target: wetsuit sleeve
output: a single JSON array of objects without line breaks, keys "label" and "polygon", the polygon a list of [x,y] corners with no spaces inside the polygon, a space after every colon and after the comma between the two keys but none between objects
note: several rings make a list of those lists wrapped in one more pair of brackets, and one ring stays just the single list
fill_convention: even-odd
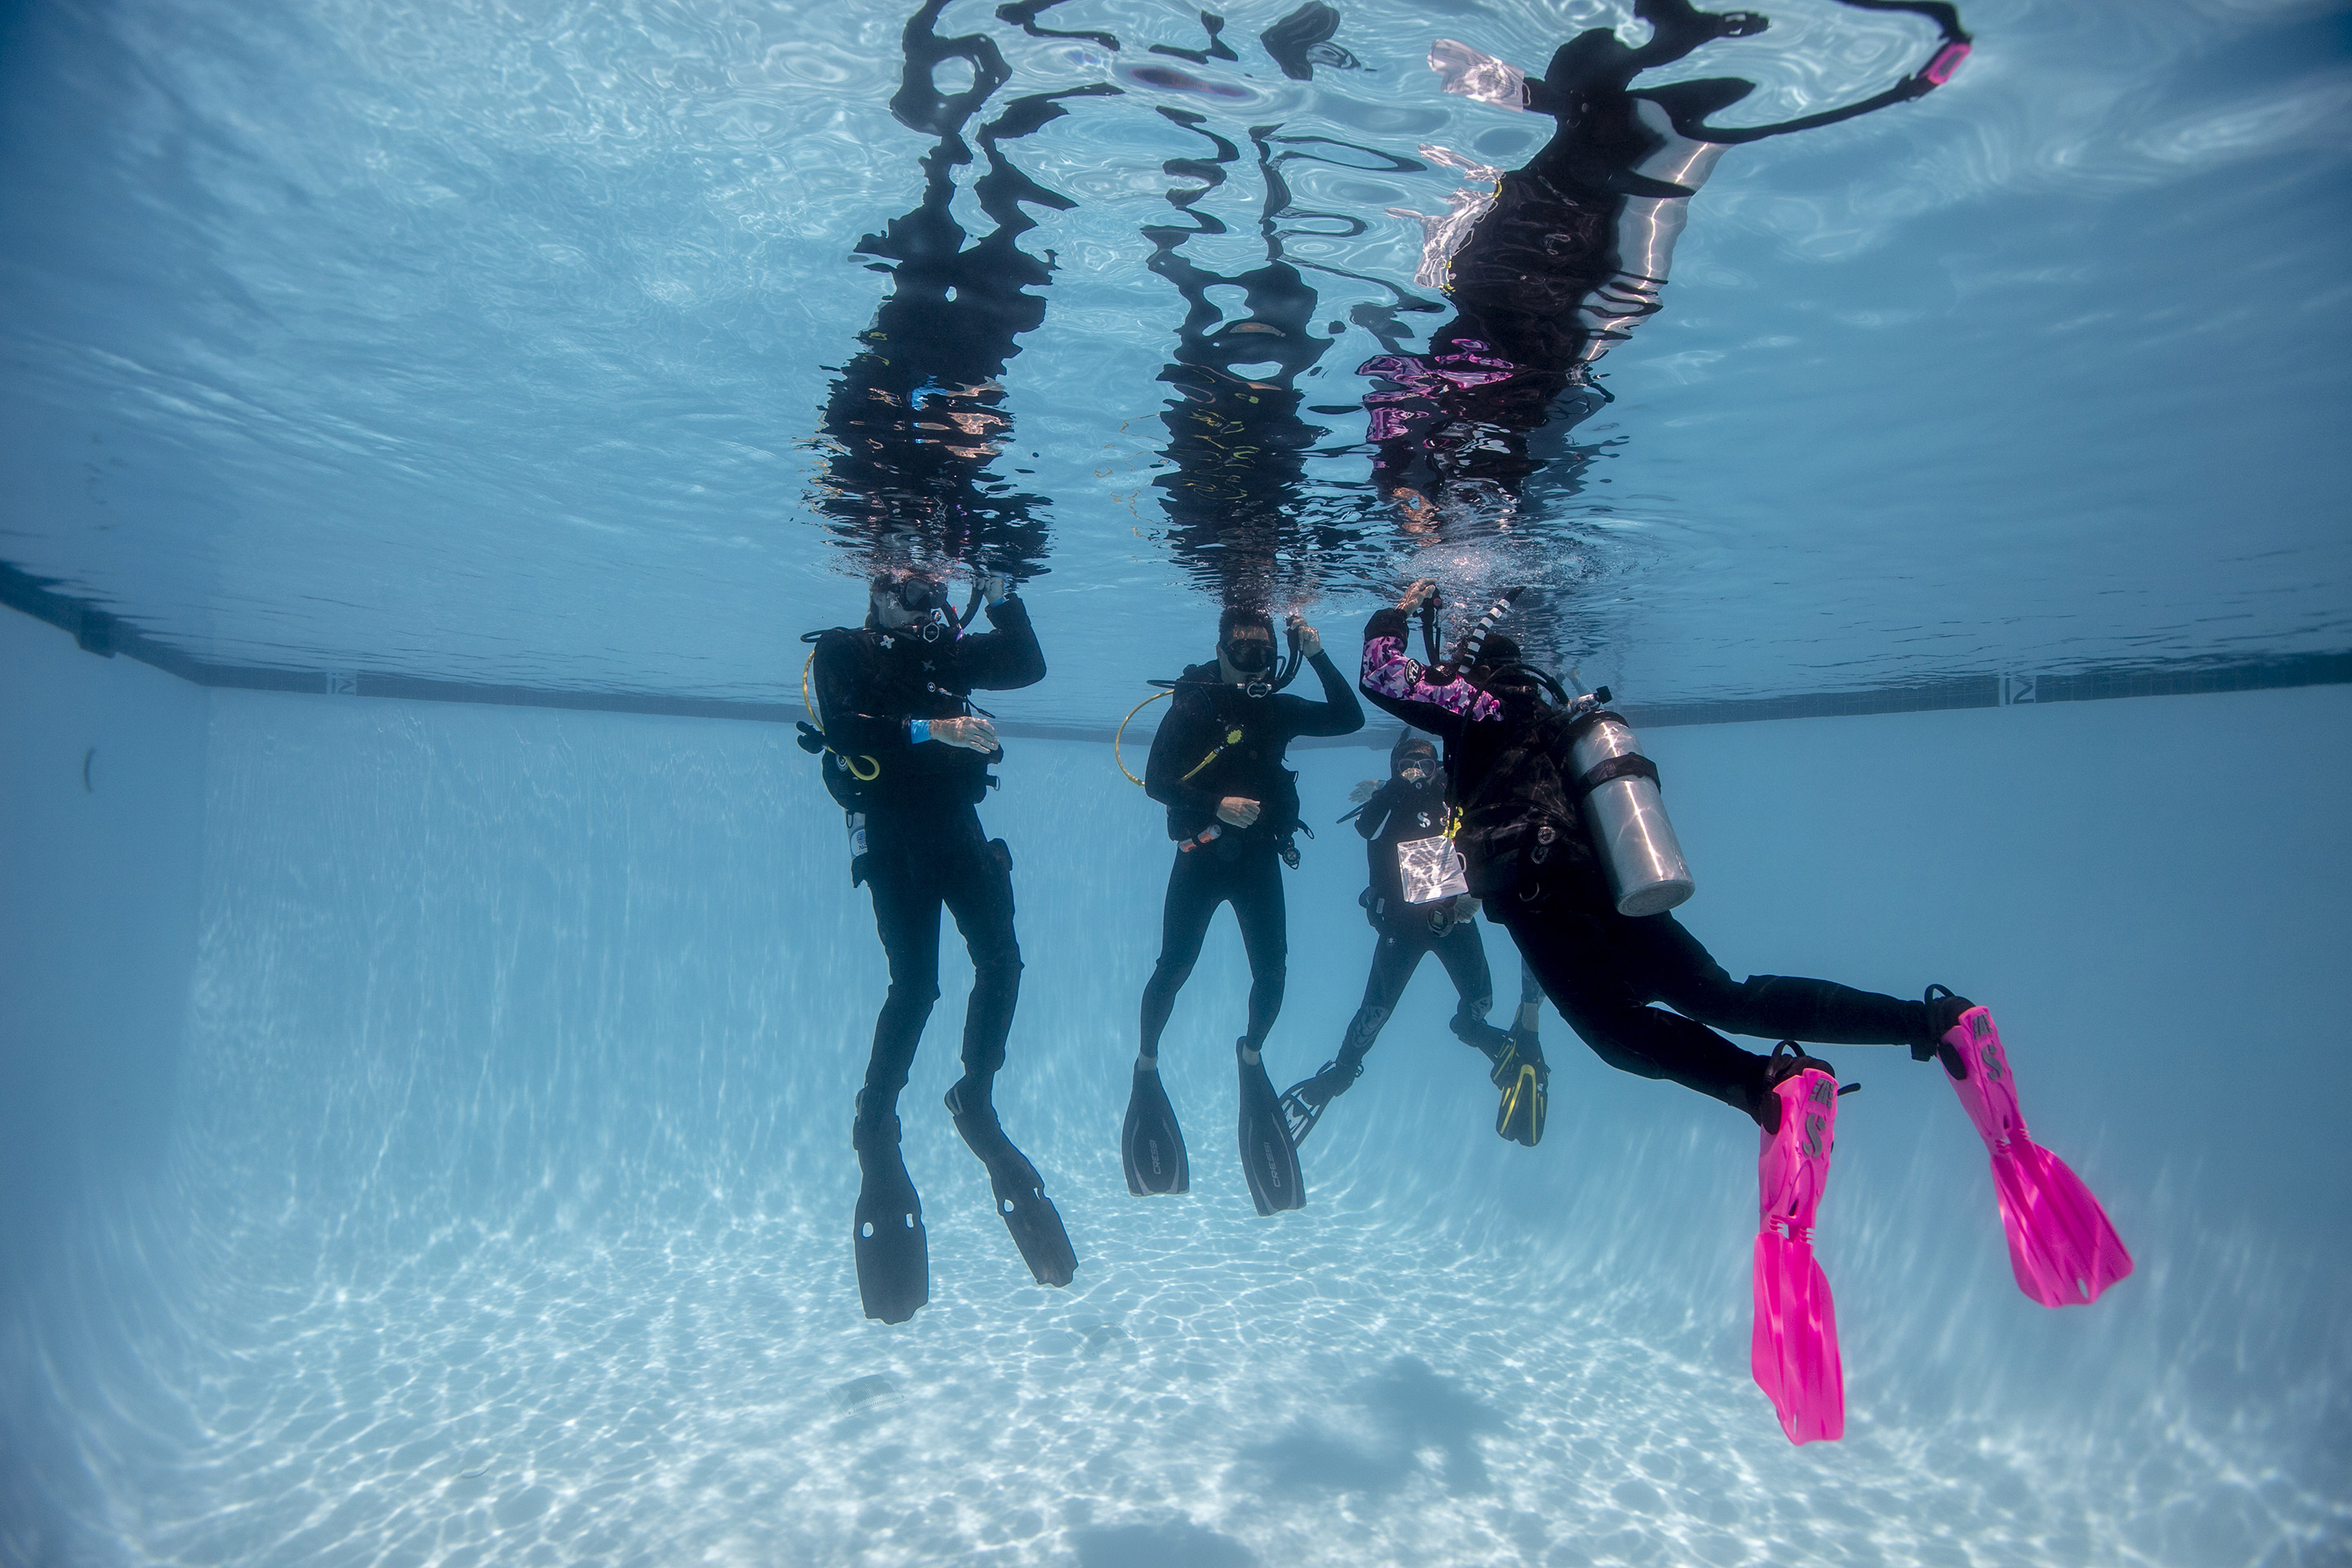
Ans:
[{"label": "wetsuit sleeve", "polygon": [[1391,786],[1385,784],[1366,803],[1354,820],[1354,824],[1360,836],[1369,841],[1377,838],[1393,807]]},{"label": "wetsuit sleeve", "polygon": [[1499,719],[1502,710],[1496,700],[1459,678],[1442,684],[1431,681],[1427,668],[1406,655],[1407,617],[1392,607],[1375,612],[1366,628],[1361,668],[1360,689],[1377,707],[1413,726],[1452,740],[1460,738],[1469,723]]},{"label": "wetsuit sleeve", "polygon": [[1012,595],[986,608],[992,630],[963,637],[958,644],[958,671],[971,689],[1013,690],[1033,685],[1044,678],[1047,668],[1024,603]]},{"label": "wetsuit sleeve", "polygon": [[1213,816],[1223,801],[1220,795],[1185,781],[1183,776],[1215,747],[1214,717],[1206,702],[1181,692],[1171,700],[1171,712],[1155,734],[1144,773],[1146,793],[1154,801],[1192,815]]},{"label": "wetsuit sleeve", "polygon": [[853,633],[829,634],[816,648],[814,678],[820,719],[829,747],[847,756],[871,756],[883,762],[911,751],[907,730],[907,714],[867,711],[875,704],[867,668],[866,651]]},{"label": "wetsuit sleeve", "polygon": [[1328,652],[1319,651],[1309,660],[1323,686],[1326,700],[1319,703],[1294,698],[1285,700],[1290,736],[1334,737],[1352,733],[1362,728],[1365,721],[1361,705]]}]

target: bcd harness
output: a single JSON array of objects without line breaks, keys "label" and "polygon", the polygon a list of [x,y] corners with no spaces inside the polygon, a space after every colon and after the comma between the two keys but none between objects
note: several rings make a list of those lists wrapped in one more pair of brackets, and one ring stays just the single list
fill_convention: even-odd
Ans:
[{"label": "bcd harness", "polygon": [[[1114,760],[1123,775],[1139,788],[1145,787],[1145,781],[1125,767],[1121,747],[1125,730],[1142,708],[1169,696],[1181,687],[1191,686],[1221,689],[1223,682],[1153,679],[1147,683],[1160,689],[1135,705],[1123,719],[1114,736]],[[1254,700],[1268,697],[1288,686],[1296,678],[1304,661],[1298,632],[1294,628],[1287,630],[1288,654],[1281,669],[1269,680],[1255,680],[1241,683],[1238,689],[1244,696]],[[1181,778],[1186,783],[1214,762],[1227,747],[1240,742],[1244,735],[1239,726],[1231,729],[1225,739]]]},{"label": "bcd harness", "polygon": [[[1129,722],[1145,706],[1187,686],[1221,689],[1223,683],[1155,679],[1150,683],[1160,689],[1131,709],[1114,735],[1114,758],[1122,773],[1138,787],[1145,787],[1145,781],[1126,768],[1119,744]],[[1246,740],[1245,724],[1231,722],[1216,743],[1179,780],[1187,784],[1210,767],[1231,748]],[[1301,858],[1295,844],[1295,832],[1304,830],[1313,838],[1313,830],[1301,821],[1276,841],[1276,851],[1286,866],[1296,870]],[[1223,835],[1224,824],[1213,819],[1202,831],[1179,843],[1180,854],[1208,847]],[[1248,686],[1242,689],[1255,700],[1269,694],[1282,683],[1249,683],[1270,688],[1265,692],[1251,692]]]},{"label": "bcd harness", "polygon": [[[813,721],[797,721],[797,743],[811,755],[825,754],[828,776],[835,763],[859,786],[873,782],[883,772],[881,761],[871,754],[845,752],[831,745],[824,727],[824,717],[813,691],[812,678],[815,649],[814,645],[802,671],[803,705]],[[927,678],[924,682],[926,692],[959,702],[967,715],[976,713],[993,720],[994,715],[971,700],[968,694],[953,691]],[[803,642],[813,645],[828,634],[822,630],[803,634]],[[992,786],[999,782],[992,773],[987,782]],[[852,803],[844,799],[845,809]]]},{"label": "bcd harness", "polygon": [[[814,721],[797,721],[798,743],[809,754],[829,753],[859,784],[870,783],[880,775],[880,760],[869,754],[855,756],[831,747],[823,727],[823,715],[813,696],[812,675],[815,651],[814,647],[804,662],[802,685],[804,709]],[[803,640],[813,645],[825,634],[821,631],[803,635]]]}]

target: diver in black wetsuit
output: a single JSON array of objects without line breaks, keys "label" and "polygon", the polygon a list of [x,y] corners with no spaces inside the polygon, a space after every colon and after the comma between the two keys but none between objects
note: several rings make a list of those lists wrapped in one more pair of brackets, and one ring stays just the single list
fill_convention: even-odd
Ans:
[{"label": "diver in black wetsuit", "polygon": [[1370,701],[1406,722],[1444,736],[1450,793],[1462,813],[1455,837],[1466,863],[1468,885],[1490,918],[1506,926],[1560,1015],[1599,1057],[1622,1071],[1671,1080],[1726,1102],[1777,1131],[1780,1102],[1771,1088],[1806,1067],[1829,1068],[1804,1055],[1764,1057],[1739,1049],[1714,1030],[1803,1042],[1908,1046],[1924,1061],[1971,1003],[1951,994],[1915,1003],[1810,978],[1755,974],[1737,984],[1670,913],[1632,918],[1619,914],[1573,793],[1565,721],[1507,637],[1487,637],[1474,667],[1464,672],[1428,668],[1406,654],[1408,617],[1434,585],[1416,583],[1397,607],[1376,612],[1366,627],[1360,686]]},{"label": "diver in black wetsuit", "polygon": [[[1295,1143],[1303,1141],[1330,1100],[1349,1089],[1423,957],[1435,952],[1456,988],[1459,1004],[1449,1026],[1459,1040],[1482,1051],[1504,1096],[1497,1120],[1497,1134],[1532,1148],[1541,1136],[1541,1085],[1549,1075],[1526,1001],[1508,1032],[1486,1022],[1493,1005],[1492,980],[1483,942],[1475,921],[1478,900],[1467,892],[1413,902],[1403,880],[1407,846],[1433,846],[1449,831],[1449,812],[1436,748],[1428,737],[1408,731],[1391,747],[1390,780],[1369,790],[1351,816],[1366,842],[1370,882],[1361,899],[1378,939],[1361,1005],[1348,1026],[1337,1058],[1283,1096]],[[1534,1093],[1519,1092],[1522,1065],[1537,1074]],[[1532,977],[1523,973],[1523,992],[1532,986]],[[1415,855],[1416,865],[1435,856]]]},{"label": "diver in black wetsuit", "polygon": [[1339,736],[1361,728],[1363,712],[1349,682],[1324,651],[1316,631],[1294,616],[1290,627],[1297,655],[1315,668],[1325,700],[1317,703],[1276,690],[1272,620],[1262,611],[1233,606],[1221,616],[1217,660],[1188,668],[1174,685],[1168,715],[1153,739],[1144,781],[1148,795],[1167,807],[1168,832],[1178,846],[1165,894],[1162,948],[1141,1000],[1141,1042],[1122,1147],[1130,1189],[1139,1194],[1186,1191],[1190,1177],[1184,1149],[1158,1072],[1158,1043],[1176,997],[1197,959],[1211,919],[1220,903],[1232,903],[1252,973],[1247,1029],[1236,1043],[1242,1084],[1242,1155],[1260,1214],[1303,1205],[1295,1150],[1259,1053],[1282,1004],[1286,977],[1286,918],[1279,863],[1297,862],[1294,836],[1301,825],[1295,775],[1284,765],[1286,747],[1299,736]]},{"label": "diver in black wetsuit", "polygon": [[1431,532],[1449,515],[1507,519],[1540,463],[1528,452],[1528,437],[1555,418],[1571,427],[1608,401],[1589,376],[1592,363],[1660,308],[1671,258],[1692,198],[1727,147],[1838,122],[1920,97],[1947,80],[1971,47],[1954,7],[1938,0],[1840,0],[1853,8],[1915,13],[1937,24],[1941,38],[1916,73],[1860,100],[1773,124],[1725,128],[1706,121],[1755,90],[1746,79],[1715,77],[1634,89],[1637,75],[1681,60],[1712,40],[1761,33],[1769,20],[1754,11],[1705,12],[1685,0],[1635,0],[1635,15],[1653,28],[1646,43],[1629,47],[1609,27],[1591,27],[1560,47],[1539,79],[1451,40],[1440,40],[1430,56],[1449,91],[1554,119],[1554,135],[1525,167],[1504,173],[1475,223],[1433,222],[1417,282],[1446,287],[1457,313],[1420,353],[1380,355],[1359,368],[1389,386],[1366,397],[1378,488],[1401,504],[1408,529]]},{"label": "diver in black wetsuit", "polygon": [[987,839],[974,808],[993,781],[987,769],[1003,755],[992,721],[969,700],[972,690],[1026,688],[1043,678],[1046,668],[1024,607],[995,575],[979,585],[993,630],[969,635],[951,610],[941,583],[906,573],[875,579],[866,627],[814,634],[816,716],[830,783],[851,815],[854,879],[867,886],[891,973],[852,1131],[864,1177],[855,1223],[856,1268],[866,1316],[902,1322],[928,1301],[927,1247],[919,1198],[899,1155],[900,1125],[895,1106],[937,996],[941,907],[952,912],[975,969],[962,1044],[963,1074],[946,1097],[958,1131],[988,1170],[998,1210],[1040,1284],[1069,1284],[1076,1257],[1036,1171],[1003,1134],[990,1098],[1017,1003],[1022,962],[1014,931],[1010,850],[1003,839]]}]

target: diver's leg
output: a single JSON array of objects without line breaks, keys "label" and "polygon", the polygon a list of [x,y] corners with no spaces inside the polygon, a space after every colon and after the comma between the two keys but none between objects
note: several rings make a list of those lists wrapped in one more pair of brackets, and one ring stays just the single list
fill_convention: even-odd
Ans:
[{"label": "diver's leg", "polygon": [[853,1221],[854,1259],[865,1315],[889,1323],[905,1322],[928,1301],[928,1253],[919,1197],[899,1155],[900,1124],[895,1105],[936,995],[940,900],[926,840],[893,814],[869,813],[866,880],[890,971],[890,988],[877,1021],[865,1086],[858,1094],[851,1140],[862,1174]]},{"label": "diver's leg", "polygon": [[1295,1146],[1310,1132],[1327,1106],[1361,1076],[1363,1058],[1376,1040],[1429,945],[1427,928],[1394,930],[1385,922],[1375,922],[1376,944],[1361,1005],[1346,1028],[1338,1055],[1310,1077],[1292,1086],[1281,1098]]},{"label": "diver's leg", "polygon": [[1381,928],[1361,1002],[1344,1035],[1336,1061],[1350,1081],[1360,1073],[1361,1061],[1374,1044],[1430,946],[1423,932],[1400,931],[1384,923]]},{"label": "diver's leg", "polygon": [[939,995],[938,971],[941,897],[928,849],[919,839],[911,842],[903,826],[875,813],[868,816],[870,853],[866,877],[877,929],[888,961],[889,989],[877,1021],[865,1086],[859,1097],[859,1119],[871,1121],[894,1112],[897,1097],[905,1085],[924,1026]]},{"label": "diver's leg", "polygon": [[1649,997],[1636,986],[1602,917],[1507,908],[1504,919],[1521,952],[1559,1014],[1594,1052],[1612,1066],[1641,1077],[1674,1081],[1755,1116],[1766,1093],[1766,1058],[1746,1052],[1696,1022],[1644,1004]]},{"label": "diver's leg", "polygon": [[1159,1040],[1178,994],[1197,961],[1211,917],[1222,897],[1206,849],[1191,854],[1178,852],[1171,871],[1164,901],[1162,947],[1141,1000],[1140,1058],[1156,1064]]},{"label": "diver's leg", "polygon": [[1458,1004],[1449,1026],[1460,1040],[1482,1051],[1490,1060],[1496,1059],[1510,1037],[1486,1021],[1493,1006],[1493,983],[1485,948],[1474,919],[1454,921],[1443,935],[1434,940],[1434,950],[1457,991]]},{"label": "diver's leg", "polygon": [[1222,896],[1207,853],[1178,851],[1173,858],[1163,905],[1163,934],[1160,953],[1142,994],[1140,1040],[1121,1138],[1122,1164],[1131,1194],[1139,1195],[1179,1194],[1189,1191],[1189,1159],[1179,1122],[1158,1072],[1158,1045],[1176,997],[1196,961],[1212,915]]},{"label": "diver's leg", "polygon": [[1730,1033],[1819,1044],[1913,1045],[1927,1039],[1928,1011],[1922,1003],[1862,991],[1821,979],[1755,974],[1738,984],[1671,914],[1622,921],[1618,945],[1633,957],[1653,996],[1694,1020]]},{"label": "diver's leg", "polygon": [[1286,913],[1281,869],[1273,851],[1252,851],[1231,864],[1229,895],[1240,930],[1252,976],[1244,1050],[1257,1052],[1280,1013],[1286,985]]},{"label": "diver's leg", "polygon": [[1005,1045],[1017,999],[1022,964],[1015,937],[1010,850],[1003,840],[984,841],[975,816],[961,840],[965,847],[942,890],[972,959],[975,980],[968,1006],[963,1049],[964,1076],[947,1092],[946,1102],[959,1133],[987,1170],[997,1212],[1038,1283],[1058,1287],[1069,1284],[1078,1265],[1061,1218],[1044,1189],[1043,1178],[1003,1130],[991,1099],[992,1078],[1003,1064]]},{"label": "diver's leg", "polygon": [[1271,847],[1247,852],[1228,865],[1227,886],[1252,974],[1247,1032],[1236,1044],[1240,1153],[1254,1204],[1261,1216],[1305,1206],[1304,1184],[1287,1114],[1273,1087],[1261,1055],[1265,1040],[1280,1011],[1286,980],[1286,919],[1281,868]]},{"label": "diver's leg", "polygon": [[1521,979],[1519,1005],[1511,1027],[1514,1033],[1523,1033],[1532,1037],[1537,1032],[1539,1022],[1540,1005],[1544,998],[1540,981],[1531,965],[1522,957],[1520,964]]},{"label": "diver's leg", "polygon": [[992,1078],[1003,1066],[1005,1047],[1018,998],[1023,964],[1015,932],[1010,850],[1003,840],[982,840],[976,818],[970,827],[967,847],[943,887],[944,899],[964,940],[973,966],[974,981],[968,1005],[962,1048],[963,1081],[959,1087],[966,1107],[987,1104]]},{"label": "diver's leg", "polygon": [[1336,1058],[1294,1089],[1309,1107],[1320,1106],[1347,1089],[1362,1072],[1362,1061],[1377,1039],[1430,944],[1409,929],[1402,932],[1381,924],[1362,1000],[1347,1027]]}]

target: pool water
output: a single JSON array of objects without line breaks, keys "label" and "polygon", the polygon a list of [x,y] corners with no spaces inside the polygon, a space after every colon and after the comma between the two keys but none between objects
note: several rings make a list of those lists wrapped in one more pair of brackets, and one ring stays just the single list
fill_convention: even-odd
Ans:
[{"label": "pool water", "polygon": [[[34,1564],[1342,1563],[2336,1564],[2352,1561],[2352,1165],[2338,954],[2352,926],[2346,330],[2347,29],[2337,7],[2248,0],[1963,8],[1971,51],[1932,92],[1785,136],[1734,135],[1865,101],[1939,58],[1935,13],[1796,0],[1633,83],[1749,82],[1675,167],[1706,179],[1683,206],[1608,207],[1609,235],[1673,236],[1667,280],[1607,270],[1519,321],[1519,299],[1582,277],[1498,242],[1555,126],[1513,100],[1570,39],[1638,49],[1661,28],[1612,5],[913,5],[26,3],[0,10],[1,596],[0,1050],[0,1563]],[[1826,1049],[1849,1080],[1819,1237],[1845,1355],[1845,1437],[1792,1447],[1748,1370],[1754,1129],[1718,1103],[1609,1069],[1546,1007],[1551,1115],[1537,1149],[1494,1136],[1495,1093],[1431,964],[1303,1151],[1307,1209],[1259,1219],[1237,1168],[1231,1068],[1248,971],[1222,915],[1162,1047],[1194,1191],[1130,1197],[1116,1150],[1171,847],[1105,742],[1129,707],[1209,652],[1221,602],[1304,613],[1349,668],[1367,614],[1421,575],[1443,582],[1455,628],[1502,588],[1532,655],[1620,693],[1656,762],[1700,890],[1679,915],[1733,972],[1814,973],[1906,995],[1943,982],[1997,1011],[2033,1130],[2101,1194],[2137,1268],[2093,1307],[2044,1310],[2011,1281],[1982,1149],[1937,1072],[1888,1048]],[[794,738],[806,630],[856,621],[872,570],[1014,577],[1051,668],[998,700],[1009,750],[982,817],[1012,847],[1025,975],[998,1105],[1066,1219],[1080,1267],[1066,1290],[1032,1282],[942,1110],[970,969],[955,942],[902,1114],[930,1238],[930,1304],[897,1328],[863,1318],[852,1267],[850,1112],[887,974],[835,807]],[[1288,883],[1291,988],[1266,1056],[1278,1086],[1331,1058],[1371,953],[1348,792],[1385,765],[1390,723],[1292,754],[1313,839]],[[1620,198],[1659,203],[1638,154],[1603,163]],[[1508,1008],[1509,938],[1481,924]]]}]

